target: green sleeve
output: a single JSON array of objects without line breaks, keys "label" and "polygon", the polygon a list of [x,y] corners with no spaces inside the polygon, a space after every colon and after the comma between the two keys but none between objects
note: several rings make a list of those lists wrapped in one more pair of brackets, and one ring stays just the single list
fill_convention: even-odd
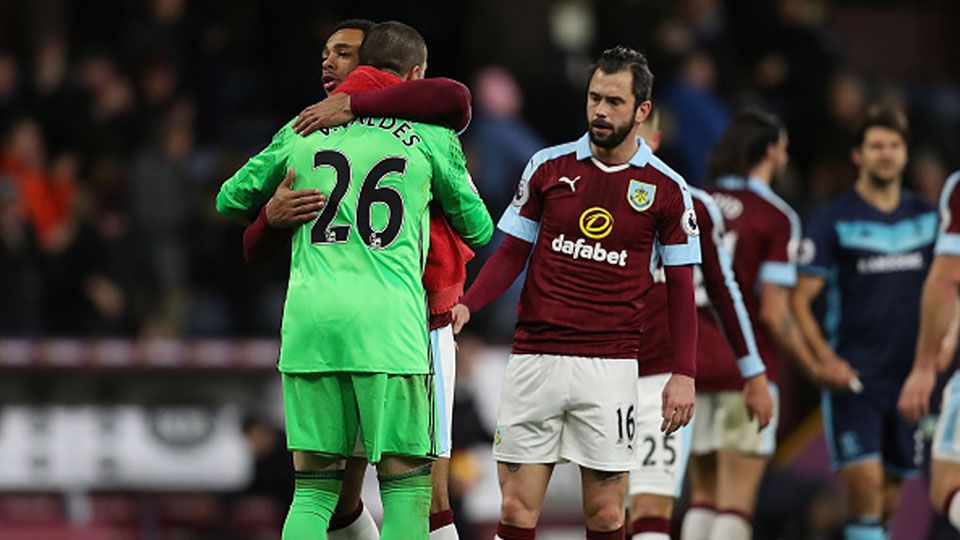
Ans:
[{"label": "green sleeve", "polygon": [[252,157],[232,176],[223,183],[216,198],[217,211],[229,217],[245,220],[251,218],[272,195],[285,176],[287,166],[291,136],[296,136],[291,128],[293,119],[275,134],[270,144],[260,152]]},{"label": "green sleeve", "polygon": [[489,242],[494,230],[493,222],[467,171],[465,157],[458,137],[452,130],[430,125],[431,129],[423,130],[422,134],[430,149],[433,172],[431,184],[433,198],[437,201],[456,232],[467,244],[474,248],[482,246]]}]

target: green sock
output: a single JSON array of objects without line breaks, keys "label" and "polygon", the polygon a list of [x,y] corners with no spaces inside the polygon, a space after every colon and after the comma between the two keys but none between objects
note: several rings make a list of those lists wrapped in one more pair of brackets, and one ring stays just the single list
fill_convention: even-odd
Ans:
[{"label": "green sock", "polygon": [[380,540],[427,540],[429,536],[429,512],[432,492],[430,465],[425,465],[402,474],[379,477],[380,491],[384,513]]},{"label": "green sock", "polygon": [[343,471],[325,471],[321,472],[296,472],[294,497],[283,526],[282,540],[325,540],[329,521],[337,504],[342,483]]}]

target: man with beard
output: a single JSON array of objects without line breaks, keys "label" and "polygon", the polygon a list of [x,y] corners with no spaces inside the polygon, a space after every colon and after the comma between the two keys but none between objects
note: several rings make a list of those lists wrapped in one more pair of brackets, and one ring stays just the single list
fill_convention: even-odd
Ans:
[{"label": "man with beard", "polygon": [[[823,392],[822,405],[827,442],[834,468],[840,471],[847,489],[849,522],[845,529],[846,540],[885,540],[884,522],[895,510],[904,478],[917,474],[918,452],[914,439],[915,427],[897,411],[898,393],[910,371],[920,320],[919,299],[931,260],[938,227],[936,208],[902,187],[902,176],[907,160],[907,128],[905,118],[896,110],[872,109],[857,129],[852,157],[860,172],[853,189],[823,206],[809,221],[801,253],[801,276],[794,293],[793,307],[807,342],[822,365],[842,368],[849,382],[858,377],[862,384],[844,390],[838,385]],[[824,337],[810,307],[822,290],[828,289]]]},{"label": "man with beard", "polygon": [[[773,190],[771,184],[784,173],[788,160],[788,134],[777,117],[750,108],[734,116],[711,155],[707,176],[715,185],[709,190],[727,228],[723,237],[753,333],[762,367],[754,365],[755,355],[734,355],[727,344],[730,334],[719,325],[709,309],[702,309],[699,321],[697,415],[692,426],[690,470],[691,486],[691,507],[683,519],[682,540],[749,540],[752,536],[752,518],[760,482],[774,449],[778,418],[777,391],[779,352],[787,353],[813,374],[820,373],[792,318],[789,306],[789,291],[796,283],[795,247],[800,241],[800,218]],[[767,403],[773,395],[773,413],[765,430],[763,418],[751,418],[751,408],[761,397]],[[764,368],[767,380],[745,383],[746,375],[757,371]]]},{"label": "man with beard", "polygon": [[497,538],[504,540],[533,540],[545,492],[555,464],[570,461],[580,466],[587,539],[622,539],[627,472],[635,467],[638,357],[641,339],[643,296],[653,284],[652,267],[661,259],[665,267],[671,336],[675,354],[671,377],[663,389],[662,430],[670,434],[689,422],[693,414],[696,335],[696,311],[693,292],[693,265],[700,263],[699,231],[689,191],[683,179],[659,160],[637,136],[638,124],[648,116],[653,77],[644,55],[622,46],[605,51],[594,67],[588,88],[586,108],[589,132],[577,141],[537,151],[524,171],[514,200],[498,224],[507,235],[453,313],[455,331],[512,284],[532,253],[521,298],[514,341],[501,396],[494,445],[502,497]]}]

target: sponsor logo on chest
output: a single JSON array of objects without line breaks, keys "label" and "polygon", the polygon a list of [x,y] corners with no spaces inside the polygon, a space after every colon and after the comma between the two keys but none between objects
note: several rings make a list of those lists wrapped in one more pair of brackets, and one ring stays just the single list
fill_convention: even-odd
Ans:
[{"label": "sponsor logo on chest", "polygon": [[573,260],[591,260],[625,268],[628,254],[625,250],[608,250],[598,241],[610,235],[614,226],[614,219],[612,214],[603,207],[591,207],[580,214],[579,223],[580,232],[588,238],[596,242],[589,243],[585,238],[569,239],[562,233],[551,241],[551,249],[555,252],[570,256]]}]

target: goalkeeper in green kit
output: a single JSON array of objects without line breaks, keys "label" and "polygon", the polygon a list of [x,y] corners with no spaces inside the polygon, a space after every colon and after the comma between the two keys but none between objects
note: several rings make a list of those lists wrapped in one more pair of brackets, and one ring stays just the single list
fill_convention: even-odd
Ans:
[{"label": "goalkeeper in green kit", "polygon": [[[492,221],[467,175],[463,153],[455,133],[447,128],[388,118],[361,120],[301,137],[291,129],[293,120],[276,134],[271,144],[224,183],[217,198],[217,211],[247,220],[268,200],[291,167],[296,173],[297,188],[321,190],[328,198],[317,218],[300,226],[293,235],[291,267],[281,335],[280,370],[282,374],[288,446],[293,451],[296,480],[294,499],[284,525],[283,540],[322,539],[337,502],[345,456],[360,455],[377,465],[384,512],[381,539],[427,539],[431,490],[429,461],[437,452],[437,423],[427,331],[427,312],[422,277],[429,240],[429,202],[435,198],[458,234],[472,246],[487,243],[493,231]],[[399,22],[386,22],[371,28],[360,50],[361,63],[376,68],[378,74],[408,80],[422,78],[426,67],[426,45],[417,31]]]}]

